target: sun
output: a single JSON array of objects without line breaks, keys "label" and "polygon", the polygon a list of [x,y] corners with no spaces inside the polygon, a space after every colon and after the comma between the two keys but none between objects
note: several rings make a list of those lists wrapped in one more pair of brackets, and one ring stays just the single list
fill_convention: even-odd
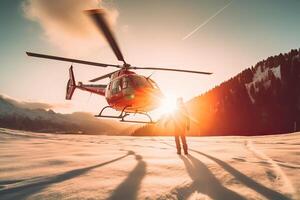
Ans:
[{"label": "sun", "polygon": [[161,115],[170,113],[176,110],[177,107],[176,102],[176,97],[173,95],[166,95],[164,99],[162,100],[161,105],[159,109],[159,110],[161,114]]}]

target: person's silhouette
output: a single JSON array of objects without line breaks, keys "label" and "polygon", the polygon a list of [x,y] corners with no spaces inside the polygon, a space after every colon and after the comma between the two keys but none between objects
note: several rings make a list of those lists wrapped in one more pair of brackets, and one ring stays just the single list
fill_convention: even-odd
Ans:
[{"label": "person's silhouette", "polygon": [[183,100],[182,98],[178,98],[177,101],[177,108],[175,112],[171,115],[171,119],[170,119],[167,121],[172,120],[174,125],[175,139],[177,151],[177,154],[181,154],[181,149],[180,138],[183,147],[184,153],[186,156],[188,153],[188,148],[186,140],[186,131],[190,129],[190,121],[188,112],[183,102]]}]

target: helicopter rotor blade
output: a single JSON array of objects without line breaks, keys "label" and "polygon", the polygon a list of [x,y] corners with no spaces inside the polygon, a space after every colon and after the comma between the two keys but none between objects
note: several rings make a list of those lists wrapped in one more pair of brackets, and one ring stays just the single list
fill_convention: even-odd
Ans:
[{"label": "helicopter rotor blade", "polygon": [[68,62],[77,63],[82,64],[95,66],[102,67],[111,67],[122,68],[121,66],[112,64],[107,64],[103,63],[93,62],[81,60],[69,58],[63,57],[54,56],[50,55],[34,53],[30,52],[26,52],[27,55],[29,56],[41,58],[48,59],[63,61]]},{"label": "helicopter rotor blade", "polygon": [[125,60],[113,34],[109,27],[109,26],[105,18],[105,13],[103,9],[93,9],[91,10],[87,10],[86,12],[93,20],[99,29],[104,35],[111,47],[114,53],[119,61],[123,61],[124,64],[126,64]]},{"label": "helicopter rotor blade", "polygon": [[147,67],[136,67],[132,66],[130,67],[129,68],[129,69],[140,70],[138,69],[143,70],[152,70],[167,71],[174,71],[178,72],[191,73],[199,74],[210,75],[214,73],[209,72],[196,71],[190,70],[173,69],[169,68],[163,68]]},{"label": "helicopter rotor blade", "polygon": [[120,70],[118,70],[113,72],[112,72],[99,77],[95,78],[91,80],[88,81],[91,82],[95,82],[106,78],[110,78],[112,74],[113,74],[118,71]]}]

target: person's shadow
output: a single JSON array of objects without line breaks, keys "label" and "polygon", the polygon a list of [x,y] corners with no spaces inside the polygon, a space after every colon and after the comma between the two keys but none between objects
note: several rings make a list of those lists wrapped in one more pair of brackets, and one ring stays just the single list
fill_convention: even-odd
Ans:
[{"label": "person's shadow", "polygon": [[[206,157],[217,163],[220,166],[229,173],[238,181],[253,190],[260,194],[266,198],[272,200],[291,200],[291,198],[284,195],[263,185],[251,178],[247,176],[229,164],[217,158],[204,153],[193,149],[189,149],[189,151],[191,151]],[[187,163],[187,159],[183,157],[182,158],[188,171]],[[161,141],[158,141],[169,146],[174,147],[176,147],[175,146],[165,142]],[[196,159],[197,161],[201,163],[204,168],[208,169],[205,165],[198,160]],[[189,155],[189,158],[194,159],[195,159],[195,158]]]},{"label": "person's shadow", "polygon": [[224,169],[233,176],[236,177],[234,178],[248,187],[252,189],[258,193],[262,195],[268,199],[273,200],[290,200],[290,198],[286,196],[259,183],[252,179],[225,162],[217,158],[201,152],[194,150],[190,150],[192,151],[208,158],[212,160],[222,167]]},{"label": "person's shadow", "polygon": [[133,200],[137,199],[137,195],[140,188],[141,183],[146,174],[146,163],[147,162],[143,161],[142,156],[138,155],[134,155],[137,162],[137,164],[134,169],[130,172],[125,180],[113,191],[111,195],[108,199],[111,200],[121,200],[119,199]]},{"label": "person's shadow", "polygon": [[212,173],[204,164],[193,156],[189,155],[188,157],[180,156],[183,161],[187,171],[189,175],[192,180],[192,183],[186,186],[180,187],[175,188],[177,197],[177,199],[187,199],[190,195],[196,191],[200,193],[204,194],[208,196],[212,199],[219,200],[243,200],[247,199],[237,193],[224,187]]}]

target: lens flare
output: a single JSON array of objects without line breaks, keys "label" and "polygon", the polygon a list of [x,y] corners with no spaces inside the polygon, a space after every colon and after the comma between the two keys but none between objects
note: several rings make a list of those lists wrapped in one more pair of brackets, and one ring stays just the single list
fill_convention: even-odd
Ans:
[{"label": "lens flare", "polygon": [[161,114],[165,114],[170,113],[176,110],[176,97],[172,95],[166,95],[164,99],[163,99],[160,107],[159,110]]}]

